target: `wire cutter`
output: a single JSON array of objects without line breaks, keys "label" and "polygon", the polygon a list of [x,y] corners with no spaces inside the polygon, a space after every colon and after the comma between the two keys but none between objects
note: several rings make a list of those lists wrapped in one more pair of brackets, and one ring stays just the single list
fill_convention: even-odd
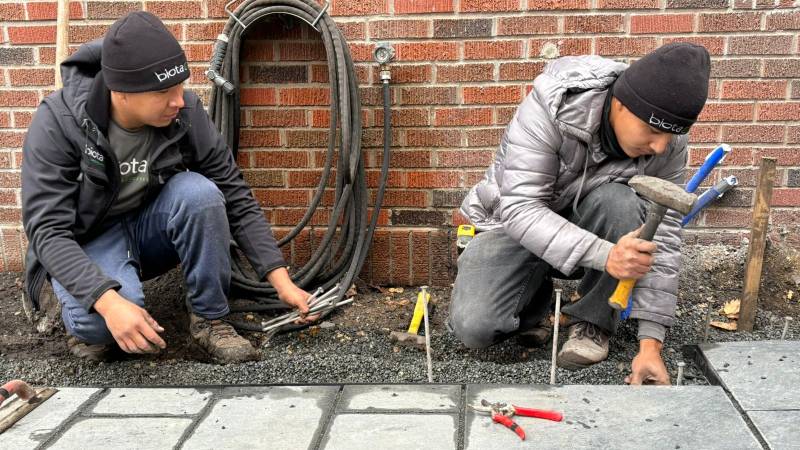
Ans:
[{"label": "wire cutter", "polygon": [[539,418],[559,422],[563,420],[563,416],[560,412],[521,407],[501,402],[491,403],[482,398],[480,405],[471,405],[471,408],[477,412],[490,414],[493,421],[501,424],[515,432],[524,441],[526,437],[524,430],[511,418],[515,414],[521,416]]}]

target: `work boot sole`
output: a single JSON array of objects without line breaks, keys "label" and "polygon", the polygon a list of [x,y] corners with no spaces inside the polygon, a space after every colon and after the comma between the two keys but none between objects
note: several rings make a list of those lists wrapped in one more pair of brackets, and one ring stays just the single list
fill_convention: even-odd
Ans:
[{"label": "work boot sole", "polygon": [[189,337],[188,340],[188,353],[195,361],[220,365],[235,364],[240,364],[245,362],[256,361],[260,360],[260,354],[256,348],[257,356],[256,354],[253,358],[242,361],[225,361],[215,356],[194,340],[193,338]]},{"label": "work boot sole", "polygon": [[605,360],[606,358],[602,360],[593,362],[588,360],[578,361],[566,358],[558,354],[557,359],[557,366],[569,370],[578,370],[585,369]]}]

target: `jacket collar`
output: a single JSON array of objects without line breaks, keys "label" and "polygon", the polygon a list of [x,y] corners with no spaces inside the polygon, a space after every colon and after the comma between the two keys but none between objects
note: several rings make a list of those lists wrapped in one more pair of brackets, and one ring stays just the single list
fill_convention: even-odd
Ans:
[{"label": "jacket collar", "polygon": [[105,84],[102,71],[96,76],[90,89],[87,100],[86,108],[86,112],[88,116],[97,126],[103,135],[107,135],[109,122],[111,114],[111,100],[110,91]]}]

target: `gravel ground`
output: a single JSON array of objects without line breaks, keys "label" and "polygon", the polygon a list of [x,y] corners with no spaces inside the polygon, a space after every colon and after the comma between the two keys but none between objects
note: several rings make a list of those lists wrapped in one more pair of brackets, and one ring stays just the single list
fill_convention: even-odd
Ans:
[{"label": "gravel ground", "polygon": [[[0,380],[21,378],[38,385],[73,386],[134,386],[293,383],[301,384],[332,383],[413,383],[426,381],[425,352],[395,346],[389,339],[389,331],[406,327],[416,290],[407,287],[403,293],[373,292],[361,294],[352,306],[328,318],[329,323],[302,332],[276,336],[262,347],[263,357],[261,361],[238,365],[220,366],[193,361],[185,351],[185,325],[172,325],[174,337],[167,341],[173,350],[157,357],[127,358],[109,363],[94,364],[79,361],[67,354],[63,336],[42,337],[35,334],[15,310],[18,299],[11,276],[4,276],[5,285],[0,292],[4,321],[17,325],[0,330]],[[518,346],[513,339],[485,350],[467,350],[444,330],[443,322],[446,317],[449,289],[433,289],[437,309],[434,317],[432,338],[434,382],[443,383],[549,383],[550,347],[529,350]],[[713,319],[720,320],[717,312],[723,303],[739,294],[744,249],[716,246],[685,249],[677,323],[669,332],[663,355],[671,375],[675,377],[683,346],[703,341],[706,310],[710,302],[714,310]],[[778,278],[774,272],[765,289],[773,298],[762,302],[754,333],[735,333],[711,328],[709,342],[780,339],[785,315],[798,312],[797,297],[788,293],[787,287],[797,290],[797,273],[787,273]],[[558,381],[565,384],[622,384],[638,347],[634,323],[628,320],[612,340],[609,359],[588,369],[574,372],[558,369]],[[175,294],[179,274],[172,273],[146,285],[147,298],[174,297],[166,306],[178,322],[183,321],[184,314],[175,312],[180,296]],[[708,384],[694,364],[686,368],[687,384]],[[794,321],[789,336],[796,339],[800,337],[800,321]],[[152,314],[160,321],[169,320],[163,311]],[[784,261],[784,255],[777,255],[767,267],[777,267],[773,260]],[[573,285],[564,284],[566,299]],[[260,335],[249,335],[252,341],[260,343]],[[785,289],[789,300],[777,297]],[[567,337],[562,333],[560,343]]]}]

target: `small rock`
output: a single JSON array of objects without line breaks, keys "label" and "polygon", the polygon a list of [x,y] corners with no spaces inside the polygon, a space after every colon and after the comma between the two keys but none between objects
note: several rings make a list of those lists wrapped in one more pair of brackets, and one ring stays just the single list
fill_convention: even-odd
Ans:
[{"label": "small rock", "polygon": [[333,322],[327,321],[323,321],[319,326],[320,328],[325,329],[330,329],[335,327],[336,326]]}]

